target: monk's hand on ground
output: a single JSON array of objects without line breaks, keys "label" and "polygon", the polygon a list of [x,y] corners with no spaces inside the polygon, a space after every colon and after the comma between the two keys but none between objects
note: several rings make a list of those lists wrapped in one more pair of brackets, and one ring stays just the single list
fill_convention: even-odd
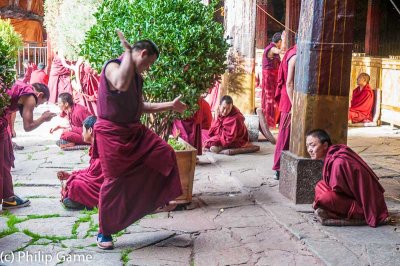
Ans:
[{"label": "monk's hand on ground", "polygon": [[182,97],[182,95],[179,96],[172,101],[172,110],[177,112],[182,113],[187,109],[187,105],[180,101],[180,100]]},{"label": "monk's hand on ground", "polygon": [[51,120],[54,117],[58,115],[55,113],[53,113],[49,111],[45,111],[41,116],[42,119],[47,122]]},{"label": "monk's hand on ground", "polygon": [[116,30],[116,31],[121,42],[121,45],[124,47],[125,51],[130,51],[128,52],[132,51],[132,47],[129,43],[124,36],[124,35],[120,30]]},{"label": "monk's hand on ground", "polygon": [[50,134],[52,134],[56,131],[64,127],[58,126],[55,127],[50,129]]}]

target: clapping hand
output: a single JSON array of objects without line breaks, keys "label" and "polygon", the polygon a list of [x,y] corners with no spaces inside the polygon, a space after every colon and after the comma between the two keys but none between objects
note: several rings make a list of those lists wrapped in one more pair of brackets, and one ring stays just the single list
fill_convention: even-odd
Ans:
[{"label": "clapping hand", "polygon": [[182,113],[187,109],[187,105],[180,101],[180,100],[182,96],[181,94],[180,96],[179,96],[172,101],[172,110],[176,111],[177,112]]}]

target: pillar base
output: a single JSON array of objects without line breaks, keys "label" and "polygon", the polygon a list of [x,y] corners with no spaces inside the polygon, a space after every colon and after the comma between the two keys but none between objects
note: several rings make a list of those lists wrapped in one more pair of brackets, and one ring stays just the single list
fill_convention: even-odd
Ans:
[{"label": "pillar base", "polygon": [[315,186],[322,178],[322,172],[323,162],[319,160],[313,160],[306,158],[299,157],[288,151],[283,151],[281,156],[280,167],[280,172],[279,189],[280,193],[291,200],[296,204],[307,204],[313,202],[315,194]]}]

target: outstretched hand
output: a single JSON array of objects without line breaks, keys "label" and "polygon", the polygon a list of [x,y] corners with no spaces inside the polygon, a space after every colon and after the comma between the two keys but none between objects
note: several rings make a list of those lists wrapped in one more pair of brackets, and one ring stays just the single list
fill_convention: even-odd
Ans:
[{"label": "outstretched hand", "polygon": [[177,112],[182,113],[187,109],[187,105],[180,101],[180,100],[182,97],[182,95],[179,96],[172,101],[172,110],[173,110]]},{"label": "outstretched hand", "polygon": [[128,42],[124,36],[124,34],[119,30],[116,31],[121,42],[121,45],[124,47],[125,51],[129,51],[129,53],[132,49],[132,45]]},{"label": "outstretched hand", "polygon": [[58,115],[55,113],[53,113],[49,111],[45,111],[41,116],[43,120],[47,122],[51,120],[54,117]]}]

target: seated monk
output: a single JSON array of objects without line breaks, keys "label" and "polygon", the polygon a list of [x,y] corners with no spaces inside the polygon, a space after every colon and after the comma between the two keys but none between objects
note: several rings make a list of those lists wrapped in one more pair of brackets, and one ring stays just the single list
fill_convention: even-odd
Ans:
[{"label": "seated monk", "polygon": [[69,93],[61,93],[58,100],[58,104],[62,113],[61,113],[60,117],[68,117],[70,127],[69,128],[61,126],[58,126],[50,130],[50,133],[52,133],[59,129],[64,129],[64,130],[60,138],[60,148],[71,147],[77,145],[83,145],[87,144],[82,138],[83,129],[82,124],[87,117],[92,115],[87,108],[81,105],[74,103],[72,95]]},{"label": "seated monk", "polygon": [[318,129],[308,132],[306,142],[307,149],[312,159],[319,160],[324,160],[323,173],[322,180],[317,183],[315,190],[315,199],[313,205],[317,215],[322,219],[342,219],[349,222],[363,220],[372,227],[385,223],[388,216],[388,210],[384,198],[384,189],[380,184],[376,175],[368,165],[352,150],[347,146],[342,144],[336,145],[332,145],[329,135],[323,130]]},{"label": "seated monk", "polygon": [[374,103],[374,94],[369,84],[370,76],[365,73],[360,73],[357,79],[357,83],[358,87],[354,90],[349,111],[348,119],[350,123],[358,123],[371,122],[373,118],[372,115],[372,111]]},{"label": "seated monk", "polygon": [[201,97],[198,102],[199,110],[191,117],[184,120],[175,120],[173,124],[173,136],[178,135],[185,141],[195,148],[197,149],[197,154],[202,156],[202,129],[207,130],[211,127],[212,118],[211,109],[208,103]]},{"label": "seated monk", "polygon": [[[103,176],[99,158],[92,158],[92,148],[90,148],[89,153],[91,157],[90,164],[88,168],[81,170],[72,172],[72,174],[62,171],[57,173],[58,178],[62,181],[61,199],[64,206],[71,209],[82,209],[84,208],[91,209],[98,206],[100,189],[105,177]],[[93,144],[93,128],[96,121],[96,116],[88,116],[83,122],[83,140],[87,143]]]},{"label": "seated monk", "polygon": [[213,121],[211,126],[208,132],[205,136],[204,145],[205,148],[210,149],[211,152],[218,153],[224,149],[233,148],[239,148],[244,146],[249,142],[249,138],[247,129],[244,123],[245,119],[243,115],[238,108],[233,105],[233,100],[230,96],[226,95],[221,98],[217,119]]}]

